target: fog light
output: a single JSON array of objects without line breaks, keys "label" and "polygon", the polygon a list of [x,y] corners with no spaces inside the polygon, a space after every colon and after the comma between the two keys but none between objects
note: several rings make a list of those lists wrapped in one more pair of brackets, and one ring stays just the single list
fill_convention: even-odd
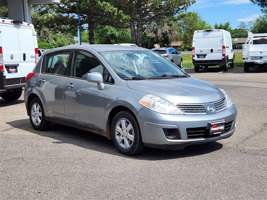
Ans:
[{"label": "fog light", "polygon": [[179,129],[177,128],[173,128],[167,129],[169,128],[164,128],[163,130],[166,138],[169,139],[173,140],[177,139],[181,139]]}]

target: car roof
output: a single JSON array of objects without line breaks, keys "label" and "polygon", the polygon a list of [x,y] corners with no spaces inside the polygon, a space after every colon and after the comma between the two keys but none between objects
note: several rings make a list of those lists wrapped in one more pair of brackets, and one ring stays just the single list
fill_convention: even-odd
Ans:
[{"label": "car roof", "polygon": [[144,48],[138,47],[126,46],[120,45],[116,45],[100,44],[96,45],[84,44],[81,45],[75,44],[74,45],[70,45],[63,47],[56,48],[49,50],[48,50],[44,53],[47,54],[59,51],[70,50],[78,50],[76,49],[89,50],[98,52],[111,51],[115,51],[132,50],[149,50]]},{"label": "car roof", "polygon": [[156,48],[151,49],[153,50],[161,50],[174,49],[174,47],[160,47]]}]

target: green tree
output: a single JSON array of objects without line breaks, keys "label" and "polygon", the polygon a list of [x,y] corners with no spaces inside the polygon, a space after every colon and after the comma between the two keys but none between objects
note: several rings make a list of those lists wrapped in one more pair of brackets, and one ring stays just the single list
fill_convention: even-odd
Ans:
[{"label": "green tree", "polygon": [[243,22],[241,22],[239,26],[238,27],[238,28],[233,29],[230,31],[232,38],[244,38],[248,36],[248,30],[249,30],[245,23]]},{"label": "green tree", "polygon": [[179,21],[175,21],[175,16],[174,18],[173,16],[169,18],[164,20],[157,23],[152,23],[148,25],[147,26],[145,32],[147,37],[152,38],[153,38],[154,43],[157,43],[161,45],[159,46],[169,46],[170,43],[174,41],[177,41],[179,36],[179,31],[180,23]]},{"label": "green tree", "polygon": [[216,23],[214,27],[216,29],[221,29],[226,30],[230,32],[231,30],[230,22],[227,22],[224,24],[221,23],[219,24]]},{"label": "green tree", "polygon": [[256,20],[253,24],[251,30],[254,33],[267,33],[267,11],[265,11],[265,14],[260,16],[260,17],[256,19]]},{"label": "green tree", "polygon": [[0,8],[0,17],[4,18],[8,17],[8,8],[5,6],[1,7]]},{"label": "green tree", "polygon": [[194,33],[197,30],[212,29],[211,25],[206,22],[207,21],[202,20],[200,16],[197,13],[193,12],[189,12],[187,13],[183,13],[177,16],[177,20],[181,21],[183,29],[182,34],[180,37],[180,41],[181,39],[183,43],[182,45],[182,49],[189,50],[191,49],[192,45],[192,41]]},{"label": "green tree", "polygon": [[77,21],[69,17],[69,16],[58,13],[57,14],[58,4],[51,5],[41,5],[33,6],[32,22],[38,35],[38,44],[39,48],[43,48],[46,49],[58,47],[68,45],[74,43],[73,36],[77,34]]},{"label": "green tree", "polygon": [[123,21],[125,17],[122,12],[123,11],[119,12],[117,8],[116,8],[111,4],[107,1],[99,0],[80,0],[79,6],[77,6],[77,0],[61,0],[61,3],[57,11],[59,13],[63,15],[68,15],[69,17],[77,20],[77,15],[79,12],[81,19],[81,23],[82,25],[86,25],[88,29],[88,35],[90,44],[94,44],[95,42],[95,38],[94,33],[95,29],[99,26],[112,25]]},{"label": "green tree", "polygon": [[57,9],[58,10],[60,5],[58,4],[42,5],[42,4],[33,7],[32,18],[32,22],[38,34],[39,35],[44,28],[50,29],[48,30],[52,32],[57,32],[70,34],[75,35],[77,32],[77,22],[74,18],[70,17],[66,14],[58,13]]},{"label": "green tree", "polygon": [[195,0],[133,0],[111,0],[112,4],[116,6],[118,9],[123,11],[123,13],[129,16],[128,24],[131,31],[131,35],[132,43],[136,43],[140,47],[142,43],[142,28],[153,22],[157,22],[174,15],[187,8],[195,2]]},{"label": "green tree", "polygon": [[101,44],[107,44],[124,43],[130,43],[131,41],[130,29],[121,29],[119,30],[111,26],[103,26],[96,29],[95,33],[96,43]]},{"label": "green tree", "polygon": [[263,10],[263,11],[267,9],[267,1],[265,0],[249,0],[252,2],[255,4],[256,4],[262,8]]}]

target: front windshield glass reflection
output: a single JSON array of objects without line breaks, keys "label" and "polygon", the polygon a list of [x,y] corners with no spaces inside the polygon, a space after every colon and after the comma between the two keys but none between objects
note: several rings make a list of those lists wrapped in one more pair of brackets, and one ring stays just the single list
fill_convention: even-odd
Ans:
[{"label": "front windshield glass reflection", "polygon": [[113,68],[116,73],[123,79],[134,80],[164,78],[170,78],[187,77],[187,74],[180,69],[179,67],[163,58],[163,57],[153,52],[149,51],[128,50],[130,51],[115,51],[101,52],[102,55]]}]

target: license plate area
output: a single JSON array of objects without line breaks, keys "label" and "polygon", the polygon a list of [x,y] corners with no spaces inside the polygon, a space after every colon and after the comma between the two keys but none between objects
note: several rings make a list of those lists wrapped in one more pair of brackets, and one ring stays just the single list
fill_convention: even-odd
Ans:
[{"label": "license plate area", "polygon": [[224,133],[225,129],[225,121],[221,121],[217,122],[213,122],[209,123],[209,135],[216,135]]},{"label": "license plate area", "polygon": [[18,71],[18,65],[7,65],[5,66],[7,73],[17,73]]},{"label": "license plate area", "polygon": [[200,58],[205,58],[207,54],[197,54],[197,57]]}]

